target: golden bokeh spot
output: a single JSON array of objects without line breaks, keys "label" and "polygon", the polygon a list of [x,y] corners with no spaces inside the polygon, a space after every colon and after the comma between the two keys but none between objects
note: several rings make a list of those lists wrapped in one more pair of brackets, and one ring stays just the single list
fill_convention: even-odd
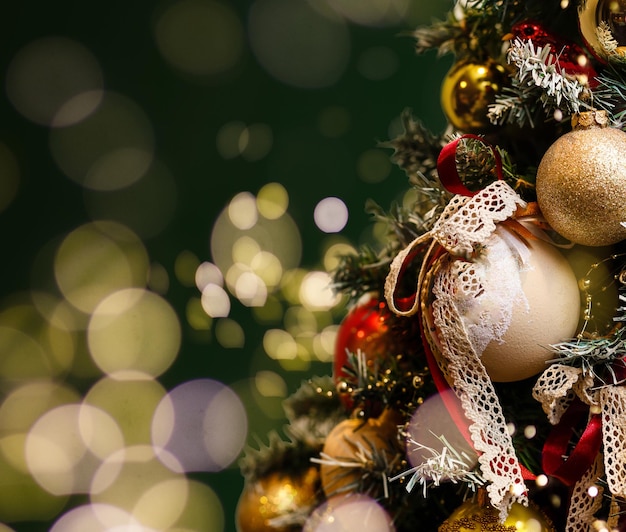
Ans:
[{"label": "golden bokeh spot", "polygon": [[256,321],[260,323],[264,323],[269,324],[281,322],[283,315],[283,305],[280,299],[273,295],[269,295],[265,303],[262,307],[253,307],[252,310],[253,315]]},{"label": "golden bokeh spot", "polygon": [[170,5],[158,15],[154,28],[154,34],[157,45],[165,60],[173,67],[187,75],[203,78],[209,78],[226,73],[236,67],[240,62],[244,53],[245,37],[242,25],[235,11],[227,4],[211,0],[183,0]]},{"label": "golden bokeh spot", "polygon": [[59,288],[69,302],[84,313],[91,313],[104,298],[121,289],[132,287],[145,287],[148,277],[149,267],[148,256],[143,244],[133,232],[120,224],[102,221],[85,224],[68,234],[58,248],[54,263],[55,276]]},{"label": "golden bokeh spot", "polygon": [[324,247],[325,248],[322,254],[322,263],[326,272],[331,272],[340,266],[342,256],[357,254],[356,248],[345,238],[338,236],[331,236],[326,241]]},{"label": "golden bokeh spot", "polygon": [[52,130],[50,136],[50,149],[56,163],[66,176],[84,186],[95,190],[106,191],[118,190],[128,186],[142,178],[151,164],[154,154],[154,135],[151,123],[142,109],[130,99],[120,94],[107,92],[97,109],[81,122],[67,127]]},{"label": "golden bokeh spot", "polygon": [[87,405],[69,404],[54,408],[38,419],[29,432],[26,441],[25,450],[27,465],[32,476],[45,490],[54,495],[66,495],[78,493],[88,493],[93,475],[104,458],[122,448],[124,443],[122,434],[113,418],[100,409]]},{"label": "golden bokeh spot", "polygon": [[154,410],[167,392],[163,386],[155,380],[146,376],[142,380],[120,380],[110,377],[104,377],[94,384],[85,395],[83,403],[96,407],[109,414],[115,421],[127,445],[149,444],[151,440],[151,421]]},{"label": "golden bokeh spot", "polygon": [[187,302],[185,314],[187,321],[192,328],[199,331],[207,331],[211,329],[213,320],[204,310],[200,298],[192,297]]},{"label": "golden bokeh spot", "polygon": [[287,191],[283,185],[277,182],[273,182],[265,185],[261,188],[257,194],[257,208],[260,214],[265,218],[271,220],[278,219],[286,213],[289,203],[289,196]]},{"label": "golden bokeh spot", "polygon": [[255,197],[249,192],[241,192],[234,196],[228,205],[227,210],[230,221],[234,227],[240,230],[247,230],[252,228],[256,225],[258,218],[258,212]]},{"label": "golden bokeh spot", "polygon": [[178,280],[183,286],[190,287],[196,286],[195,285],[196,272],[200,264],[198,257],[192,252],[188,250],[183,250],[177,256],[174,265],[175,274]]},{"label": "golden bokeh spot", "polygon": [[334,360],[335,346],[338,330],[338,326],[334,325],[331,325],[324,328],[320,333],[315,336],[313,343],[313,353],[318,360],[325,363],[329,363]]},{"label": "golden bokeh spot", "polygon": [[292,360],[296,358],[298,354],[298,348],[294,337],[286,331],[279,329],[271,329],[266,331],[263,338],[263,346],[265,351],[270,358],[277,360]]},{"label": "golden bokeh spot", "polygon": [[[148,445],[135,445],[123,449],[110,455],[102,464],[93,477],[90,493],[92,502],[111,505],[133,515],[135,509],[141,510],[141,518],[150,519],[150,515],[145,515],[142,500],[144,496],[150,497],[149,493],[152,488],[164,482],[182,480],[182,476],[164,465],[162,459],[166,459],[171,465],[176,463],[175,458],[162,450],[157,451]],[[171,507],[165,499],[159,503],[164,506],[163,513],[155,512],[155,518],[166,518],[169,522],[173,515],[179,512],[181,500],[174,500]],[[144,524],[162,529],[156,522],[152,521]],[[185,483],[178,486],[185,492]],[[167,523],[166,529],[172,523]]]},{"label": "golden bokeh spot", "polygon": [[[72,365],[76,349],[77,338],[59,319],[48,321],[48,317],[54,317],[58,305],[52,305],[50,315],[44,314],[31,303],[30,297],[16,297],[14,304],[6,308],[0,314],[0,325],[20,331],[38,344],[41,349],[51,376],[58,376],[67,373]],[[8,349],[5,353],[10,353],[12,349]],[[55,298],[54,302],[59,303]]]},{"label": "golden bokeh spot", "polygon": [[357,164],[357,174],[364,182],[371,183],[378,183],[384,181],[389,175],[392,169],[392,164],[388,154],[379,149],[371,149],[364,152],[358,157]]},{"label": "golden bokeh spot", "polygon": [[254,379],[257,391],[264,397],[279,397],[283,398],[286,397],[288,392],[287,385],[282,376],[275,372],[266,370],[257,372]]},{"label": "golden bokeh spot", "polygon": [[138,499],[131,511],[133,517],[143,524],[157,530],[169,530],[180,519],[187,504],[189,480],[185,477],[176,477],[163,480],[155,484],[148,486]]},{"label": "golden bokeh spot", "polygon": [[224,510],[221,501],[213,490],[204,483],[190,479],[187,484],[187,503],[172,530],[185,531],[199,531],[224,532],[225,528],[225,519]]},{"label": "golden bokeh spot", "polygon": [[177,316],[174,310],[166,300],[156,294],[140,289],[126,289],[117,292],[108,297],[94,310],[87,333],[88,343],[91,355],[97,366],[105,373],[112,375],[122,371],[131,375],[135,372],[144,373],[155,377],[160,375],[171,366],[178,353],[181,341],[181,331]]},{"label": "golden bokeh spot", "polygon": [[311,271],[306,274],[302,280],[300,288],[300,299],[303,305],[311,310],[327,310],[338,304],[341,299],[340,295],[334,293],[331,286],[332,280],[329,274],[325,272],[315,271]]},{"label": "golden bokeh spot", "polygon": [[218,320],[215,326],[215,337],[220,345],[225,348],[242,348],[245,344],[245,334],[241,325],[232,319],[227,318],[223,318]]},{"label": "golden bokeh spot", "polygon": [[209,284],[202,289],[201,300],[201,304],[204,311],[212,318],[223,318],[228,316],[231,308],[230,299],[226,291],[221,286],[214,284]]}]

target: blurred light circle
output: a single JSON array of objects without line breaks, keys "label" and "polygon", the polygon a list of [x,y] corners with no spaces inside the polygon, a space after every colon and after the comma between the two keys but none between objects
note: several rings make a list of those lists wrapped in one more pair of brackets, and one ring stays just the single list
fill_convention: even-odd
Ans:
[{"label": "blurred light circle", "polygon": [[[125,511],[132,515],[136,506],[144,495],[154,486],[169,480],[183,478],[180,466],[172,455],[163,449],[155,450],[151,445],[136,445],[121,449],[115,453],[111,454],[100,466],[93,477],[90,492],[91,502],[112,505]],[[165,505],[169,504],[166,499],[159,503]],[[174,506],[178,506],[178,502],[174,500]],[[158,531],[164,529],[157,526]],[[153,523],[147,523],[150,527]]]},{"label": "blurred light circle", "polygon": [[245,334],[243,328],[238,323],[231,319],[223,318],[218,320],[215,326],[215,335],[216,339],[221,346],[225,348],[242,348],[245,344]]},{"label": "blurred light circle", "polygon": [[55,161],[61,170],[72,180],[88,188],[96,190],[117,190],[128,186],[142,178],[150,166],[154,155],[154,136],[152,126],[144,111],[129,98],[113,92],[106,92],[97,110],[81,122],[71,126],[52,130],[50,136],[50,148]]},{"label": "blurred light circle", "polygon": [[242,25],[234,10],[226,4],[212,0],[183,0],[170,5],[159,15],[154,28],[155,39],[158,47],[165,60],[172,66],[189,75],[204,77],[210,77],[230,71],[239,64],[243,56],[245,35]]},{"label": "blurred light circle", "polygon": [[357,163],[357,173],[362,180],[368,183],[377,183],[382,181],[388,177],[392,168],[391,162],[387,154],[377,149],[372,149],[366,151],[359,156]]},{"label": "blurred light circle", "polygon": [[216,146],[221,156],[225,159],[232,159],[241,155],[240,140],[246,130],[246,124],[241,121],[231,121],[221,126],[218,131],[216,139]]},{"label": "blurred light circle", "polygon": [[234,294],[245,306],[252,307],[259,307],[264,305],[267,298],[267,287],[262,278],[252,272],[245,272],[238,277],[234,289]]},{"label": "blurred light circle", "polygon": [[22,432],[26,433],[35,422],[44,414],[55,407],[77,402],[81,399],[79,393],[67,385],[49,380],[37,380],[27,382],[8,393],[0,405],[0,434],[8,434]]},{"label": "blurred light circle", "polygon": [[75,229],[66,236],[58,247],[54,260],[55,277],[60,290],[70,303],[83,312],[89,314],[108,295],[124,288],[146,286],[149,268],[148,255],[143,244],[135,234],[123,225],[107,221],[99,221],[83,225]]},{"label": "blurred light circle", "polygon": [[373,499],[365,495],[356,494],[345,496],[337,496],[330,499],[315,509],[305,523],[302,532],[345,532],[349,531],[370,532],[394,532],[395,528],[389,514]]},{"label": "blurred light circle", "polygon": [[31,474],[38,484],[50,493],[60,495],[89,492],[92,478],[104,458],[123,447],[123,437],[114,419],[100,409],[86,405],[69,404],[57,407],[45,413],[32,427],[26,439],[25,452],[28,467]]},{"label": "blurred light circle", "polygon": [[131,514],[126,511],[111,505],[105,504],[88,504],[74,507],[57,519],[49,532],[110,532],[116,530],[127,532],[149,532],[135,520]]},{"label": "blurred light circle", "polygon": [[174,272],[179,282],[185,286],[189,287],[193,287],[195,283],[195,277],[197,269],[199,266],[200,262],[196,254],[188,250],[183,250],[176,257],[174,265]]},{"label": "blurred light circle", "polygon": [[101,379],[92,386],[85,395],[84,403],[98,408],[107,413],[115,419],[127,445],[149,444],[151,440],[151,418],[156,407],[167,393],[164,387],[150,376],[145,375],[143,379],[127,379],[117,380],[115,374]]},{"label": "blurred light circle", "polygon": [[[71,367],[75,356],[77,340],[74,335],[61,320],[55,319],[58,301],[56,299],[51,307],[44,311],[34,306],[32,294],[18,295],[12,300],[12,305],[5,308],[0,314],[0,327],[5,326],[10,329],[18,330],[38,344],[41,349],[45,363],[46,371],[51,376],[57,376],[65,374]],[[20,358],[24,355],[15,343],[4,350],[4,363],[10,363],[12,350],[17,349],[15,356]],[[25,357],[22,362],[27,363]],[[18,362],[17,358],[14,362]]]},{"label": "blurred light circle", "polygon": [[201,531],[224,532],[225,528],[225,520],[224,509],[222,503],[214,490],[201,481],[189,480],[187,484],[187,500],[186,505],[181,515],[176,523],[170,530],[184,532]]},{"label": "blurred light circle", "polygon": [[209,379],[198,379],[183,383],[171,390],[158,406],[154,413],[152,425],[152,437],[154,445],[167,451],[176,457],[185,471],[219,471],[231,465],[243,448],[247,436],[248,424],[245,408],[236,393],[229,387],[217,381]]},{"label": "blurred light circle", "polygon": [[0,142],[0,175],[3,177],[0,180],[0,213],[6,209],[14,200],[18,192],[20,180],[20,172],[17,160],[12,152],[4,143]]},{"label": "blurred light circle", "polygon": [[323,255],[323,261],[324,269],[329,272],[334,270],[340,265],[341,257],[352,254],[356,255],[357,251],[354,246],[346,240],[333,240],[324,252]]},{"label": "blurred light circle", "polygon": [[213,263],[205,261],[200,264],[197,269],[195,275],[195,282],[196,286],[200,292],[209,284],[215,284],[219,286],[223,286],[223,275],[219,268]]},{"label": "blurred light circle", "polygon": [[[9,100],[22,115],[33,122],[43,125],[67,125],[81,121],[94,111],[100,102],[103,79],[101,69],[93,54],[80,43],[64,37],[46,37],[34,41],[21,48],[13,58],[6,73],[6,90]],[[77,113],[66,117],[65,121],[55,124],[54,118],[58,111],[72,98],[89,90],[95,97]]]},{"label": "blurred light circle", "polygon": [[266,331],[263,338],[263,346],[265,351],[269,357],[275,360],[292,360],[297,358],[298,352],[298,346],[293,336],[286,331],[279,329],[271,329]]},{"label": "blurred light circle", "polygon": [[100,156],[89,169],[82,184],[87,188],[99,191],[120,190],[133,184],[145,175],[152,162],[153,154],[145,150],[132,147],[120,147]]},{"label": "blurred light circle", "polygon": [[327,233],[336,233],[342,230],[347,223],[349,215],[347,207],[341,199],[334,197],[327,197],[320,201],[316,206],[314,210],[314,219],[316,224],[319,229]]},{"label": "blurred light circle", "polygon": [[329,0],[329,4],[339,13],[352,22],[362,25],[380,27],[397,25],[403,21],[406,16],[410,4],[409,0],[371,0],[367,2],[360,0]]},{"label": "blurred light circle", "polygon": [[[174,215],[177,205],[178,190],[174,178],[166,167],[160,161],[144,159],[147,153],[133,150],[119,150],[110,161],[124,153],[129,156],[127,169],[122,168],[122,172],[139,170],[139,165],[147,164],[141,170],[143,178],[129,184],[127,179],[125,186],[112,190],[94,190],[90,188],[85,188],[84,193],[85,203],[89,216],[94,220],[106,219],[118,222],[130,228],[138,235],[143,238],[151,238],[161,233],[171,221]],[[137,155],[136,165],[131,161],[133,152]]]},{"label": "blurred light circle", "polygon": [[266,219],[275,219],[279,218],[286,213],[289,203],[289,196],[287,190],[279,183],[274,182],[264,185],[258,192],[256,201],[259,213]]},{"label": "blurred light circle", "polygon": [[230,220],[237,229],[246,230],[253,228],[258,219],[258,213],[255,198],[250,192],[242,192],[233,197],[228,206],[228,213]]},{"label": "blurred light circle", "polygon": [[345,70],[349,60],[351,43],[348,29],[344,21],[327,10],[323,13],[314,9],[308,2],[295,2],[288,0],[259,0],[250,7],[248,24],[251,47],[259,62],[273,77],[282,82],[299,88],[312,89],[330,86],[337,82]]},{"label": "blurred light circle", "polygon": [[44,350],[40,343],[36,339],[25,333],[12,327],[0,326],[0,351],[3,355],[0,359],[0,378],[8,380],[19,381],[30,379],[37,379],[50,377],[55,373],[52,368]]},{"label": "blurred light circle", "polygon": [[231,306],[229,297],[225,290],[221,286],[214,284],[208,284],[203,288],[201,295],[201,303],[204,310],[210,317],[215,318],[226,317],[229,315]]},{"label": "blurred light circle", "polygon": [[180,476],[175,478],[170,478],[161,481],[147,488],[141,495],[132,509],[133,516],[141,522],[160,530],[171,530],[172,525],[176,523],[181,516],[187,503],[189,481],[184,477]]},{"label": "blurred light circle", "polygon": [[125,372],[131,375],[135,372],[144,373],[155,377],[160,375],[171,366],[178,353],[181,341],[180,325],[175,311],[167,301],[160,296],[146,290],[133,288],[118,291],[104,299],[94,311],[88,326],[87,336],[90,353],[97,366],[104,372],[111,375],[121,372]]},{"label": "blurred light circle", "polygon": [[338,304],[340,300],[340,295],[335,293],[332,288],[332,280],[329,274],[325,272],[314,271],[306,274],[300,287],[300,299],[305,307],[311,310],[327,310]]},{"label": "blurred light circle", "polygon": [[[449,405],[456,405],[452,407],[458,412],[463,412],[460,401],[454,392],[448,389],[427,398],[414,413],[407,428],[407,456],[412,467],[418,467],[430,459],[441,454],[444,450],[445,445],[441,437],[454,449],[465,456],[470,470],[478,462],[477,453],[459,430],[449,411]],[[430,450],[436,451],[434,456]]]},{"label": "blurred light circle", "polygon": [[239,144],[242,157],[246,160],[252,162],[260,160],[268,154],[272,146],[273,140],[273,134],[270,126],[263,123],[255,123],[249,125],[242,133]]}]

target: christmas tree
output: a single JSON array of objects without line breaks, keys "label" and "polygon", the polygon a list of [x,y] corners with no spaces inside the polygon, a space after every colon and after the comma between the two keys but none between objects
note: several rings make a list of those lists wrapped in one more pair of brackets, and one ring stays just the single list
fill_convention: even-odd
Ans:
[{"label": "christmas tree", "polygon": [[349,302],[337,336],[334,362],[327,374],[308,379],[284,404],[287,421],[283,436],[273,433],[266,444],[248,448],[240,463],[245,482],[237,510],[238,531],[426,530],[570,531],[626,529],[626,404],[623,288],[626,281],[623,242],[626,238],[626,133],[626,4],[620,1],[459,0],[446,18],[412,33],[416,53],[454,54],[454,64],[441,84],[441,104],[449,126],[441,133],[429,131],[409,109],[402,112],[403,133],[381,144],[407,177],[410,201],[385,209],[372,200],[365,206],[373,219],[388,226],[387,244],[378,249],[367,246],[343,257],[333,274],[333,288]]}]

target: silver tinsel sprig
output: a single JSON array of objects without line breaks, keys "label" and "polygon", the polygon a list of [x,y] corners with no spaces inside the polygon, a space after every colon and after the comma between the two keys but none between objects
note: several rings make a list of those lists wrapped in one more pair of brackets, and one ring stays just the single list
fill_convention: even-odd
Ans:
[{"label": "silver tinsel sprig", "polygon": [[562,72],[549,45],[535,47],[533,40],[517,39],[512,41],[507,56],[508,62],[516,67],[517,71],[513,77],[511,87],[505,88],[501,94],[497,96],[495,103],[490,106],[488,116],[493,124],[515,123],[521,127],[527,123],[534,127],[533,118],[537,112],[537,105],[541,103],[545,116],[563,119],[567,115],[574,114],[589,106],[581,97],[589,95],[586,87],[573,76],[569,76]]},{"label": "silver tinsel sprig", "polygon": [[457,451],[446,439],[443,435],[436,436],[442,443],[441,451],[424,445],[409,437],[408,441],[415,451],[425,451],[431,455],[423,463],[389,479],[391,482],[411,476],[406,486],[406,490],[411,492],[417,483],[422,486],[423,496],[427,497],[428,486],[438,486],[445,482],[451,482],[455,484],[462,483],[470,490],[474,492],[481,486],[486,484],[475,464],[476,460],[472,460],[466,453]]}]

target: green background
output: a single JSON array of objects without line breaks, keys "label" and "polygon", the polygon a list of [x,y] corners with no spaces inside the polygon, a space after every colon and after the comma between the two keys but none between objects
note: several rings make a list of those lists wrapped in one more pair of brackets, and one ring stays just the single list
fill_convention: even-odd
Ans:
[{"label": "green background", "polygon": [[[185,321],[185,307],[190,298],[198,297],[197,289],[178,282],[173,270],[179,255],[188,251],[200,261],[211,261],[210,236],[215,219],[235,194],[246,190],[255,195],[265,183],[280,182],[289,194],[289,212],[299,227],[303,247],[302,268],[318,268],[325,234],[313,222],[314,205],[327,196],[337,196],[345,202],[351,215],[342,234],[357,244],[371,220],[362,208],[369,197],[385,208],[407,188],[405,175],[395,166],[382,181],[365,183],[357,171],[359,156],[387,138],[403,109],[409,107],[433,132],[441,132],[446,124],[439,105],[439,86],[453,58],[415,55],[410,30],[445,14],[451,2],[413,0],[402,20],[387,24],[363,25],[347,19],[342,22],[350,41],[345,64],[335,80],[321,87],[303,88],[275,78],[259,61],[249,39],[249,15],[254,2],[234,1],[222,3],[236,16],[243,31],[241,54],[229,69],[203,77],[185,75],[166,61],[155,42],[155,25],[160,12],[175,3],[140,1],[43,2],[27,1],[6,3],[0,10],[0,74],[3,80],[17,53],[26,45],[43,37],[62,36],[84,45],[98,61],[104,77],[104,89],[125,95],[136,103],[150,119],[154,133],[155,153],[173,175],[176,189],[175,211],[164,230],[143,240],[152,262],[162,265],[169,274],[169,287],[164,296],[180,317],[183,335],[179,357],[160,380],[167,389],[192,378],[212,378],[230,385],[248,377],[255,370],[264,369],[282,374],[290,393],[309,375],[330,373],[328,364],[314,364],[303,371],[286,372],[276,361],[256,357],[255,369],[249,364],[261,344],[265,327],[256,322],[248,309],[234,303],[230,317],[245,330],[245,346],[235,349],[223,347],[211,334],[198,334]],[[30,290],[38,281],[33,265],[41,249],[53,239],[90,220],[83,188],[65,176],[50,152],[50,128],[30,121],[13,106],[4,87],[0,96],[0,139],[18,165],[17,193],[0,215],[2,298],[5,306],[15,293]],[[220,128],[232,121],[266,124],[272,131],[272,148],[260,160],[225,159],[216,146]],[[233,515],[242,480],[235,463],[226,471],[194,475],[213,487],[223,503],[227,530],[234,530]],[[360,66],[370,50],[382,48],[398,62],[380,79],[368,79]],[[330,137],[320,132],[320,119],[328,108],[339,108],[348,119],[342,133]],[[262,430],[280,427],[283,421],[254,414],[250,429],[263,437]],[[14,530],[48,530],[48,523],[8,523]],[[275,20],[282,21],[281,2],[255,2],[276,7]],[[290,0],[312,13],[314,1]],[[77,378],[74,386],[85,390],[90,383]]]}]

